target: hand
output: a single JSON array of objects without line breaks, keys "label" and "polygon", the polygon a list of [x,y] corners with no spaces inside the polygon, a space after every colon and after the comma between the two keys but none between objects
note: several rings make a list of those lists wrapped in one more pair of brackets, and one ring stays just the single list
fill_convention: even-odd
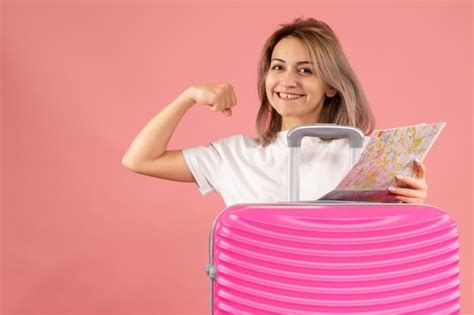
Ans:
[{"label": "hand", "polygon": [[396,199],[406,203],[422,203],[427,196],[427,192],[428,188],[425,178],[426,167],[421,161],[415,160],[413,164],[413,167],[415,171],[415,177],[404,176],[398,175],[395,178],[395,182],[397,187],[389,187],[389,190],[394,194]]},{"label": "hand", "polygon": [[231,107],[236,106],[236,97],[232,85],[228,84],[201,84],[199,85],[195,85],[189,88],[192,97],[197,104],[208,105],[212,111],[220,111],[226,116],[232,116],[232,111]]}]

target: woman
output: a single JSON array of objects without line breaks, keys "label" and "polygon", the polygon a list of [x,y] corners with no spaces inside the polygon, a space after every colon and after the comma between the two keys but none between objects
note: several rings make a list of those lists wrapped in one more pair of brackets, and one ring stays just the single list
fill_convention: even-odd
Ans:
[{"label": "woman", "polygon": [[[208,105],[211,110],[229,116],[237,102],[233,87],[228,84],[198,84],[185,89],[178,97],[154,117],[135,138],[123,159],[123,165],[134,172],[170,180],[196,183],[203,194],[216,191],[221,194],[226,204],[285,201],[287,197],[287,157],[286,134],[293,127],[318,123],[332,123],[357,127],[367,134],[372,132],[374,124],[372,113],[359,82],[351,68],[333,31],[325,23],[311,19],[297,19],[275,31],[266,41],[259,65],[258,86],[261,103],[257,119],[258,139],[242,135],[227,137],[203,146],[178,150],[167,150],[168,143],[177,125],[187,110],[196,104]],[[317,199],[334,188],[350,169],[348,142],[343,139],[331,140],[315,138],[304,138],[301,149],[301,200]],[[426,198],[427,186],[425,179],[425,166],[420,162],[414,162],[416,177],[396,177],[396,187],[389,188],[397,199],[404,202],[421,203]]]}]

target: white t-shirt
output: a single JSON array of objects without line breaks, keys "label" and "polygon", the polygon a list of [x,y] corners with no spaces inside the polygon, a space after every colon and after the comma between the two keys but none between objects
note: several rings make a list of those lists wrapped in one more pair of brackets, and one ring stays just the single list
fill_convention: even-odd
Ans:
[{"label": "white t-shirt", "polygon": [[[237,135],[224,138],[211,143],[207,146],[199,146],[183,149],[184,158],[194,177],[199,189],[203,195],[216,191],[222,196],[227,206],[239,203],[274,203],[288,200],[288,162],[287,131],[281,131],[274,142],[264,148],[256,139],[243,135]],[[300,200],[316,200],[336,187],[350,169],[350,151],[348,139],[338,139],[330,141],[324,141],[319,138],[305,136],[302,140],[300,155]]]}]

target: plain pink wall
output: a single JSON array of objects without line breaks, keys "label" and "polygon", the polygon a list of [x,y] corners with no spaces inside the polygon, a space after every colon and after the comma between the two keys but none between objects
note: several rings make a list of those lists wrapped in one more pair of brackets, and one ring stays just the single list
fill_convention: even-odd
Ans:
[{"label": "plain pink wall", "polygon": [[235,88],[239,102],[231,119],[211,112],[202,106],[196,106],[185,116],[172,141],[171,148],[202,144],[233,133],[254,134],[254,118],[257,112],[256,67],[263,41],[279,24],[300,16],[311,16],[327,22],[337,33],[376,113],[378,129],[424,122],[449,122],[427,157],[429,196],[427,202],[443,208],[458,222],[461,235],[462,309],[465,314],[473,313],[472,302],[472,141],[472,3],[457,1],[433,2],[386,1],[320,2],[222,2],[100,1],[2,1],[2,96],[1,130],[2,272],[2,313],[53,313],[72,314],[126,313],[169,314],[174,313],[205,314],[208,310],[208,281],[204,271],[208,256],[208,236],[212,220],[224,205],[217,193],[203,198],[194,184],[173,183],[133,174],[121,166],[121,157],[136,134],[148,120],[188,85],[203,82],[230,82]]}]

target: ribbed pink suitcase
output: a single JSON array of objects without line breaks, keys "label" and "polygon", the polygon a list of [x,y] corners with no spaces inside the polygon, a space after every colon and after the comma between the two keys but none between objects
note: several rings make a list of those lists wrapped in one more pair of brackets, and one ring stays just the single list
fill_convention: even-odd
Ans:
[{"label": "ribbed pink suitcase", "polygon": [[[295,202],[298,197],[298,178],[293,175],[298,151],[290,153],[290,202],[274,204],[245,204],[232,206],[222,211],[214,222],[210,237],[210,262],[207,269],[211,282],[211,313],[215,315],[228,314],[453,314],[459,313],[459,248],[456,224],[449,216],[436,207],[424,205],[374,203],[313,203]],[[305,136],[325,136],[334,134],[333,128],[317,125],[309,129],[304,126],[300,139]],[[352,147],[362,146],[360,141],[350,140]],[[337,137],[347,136],[345,131]],[[299,148],[300,140],[294,146]]]}]

